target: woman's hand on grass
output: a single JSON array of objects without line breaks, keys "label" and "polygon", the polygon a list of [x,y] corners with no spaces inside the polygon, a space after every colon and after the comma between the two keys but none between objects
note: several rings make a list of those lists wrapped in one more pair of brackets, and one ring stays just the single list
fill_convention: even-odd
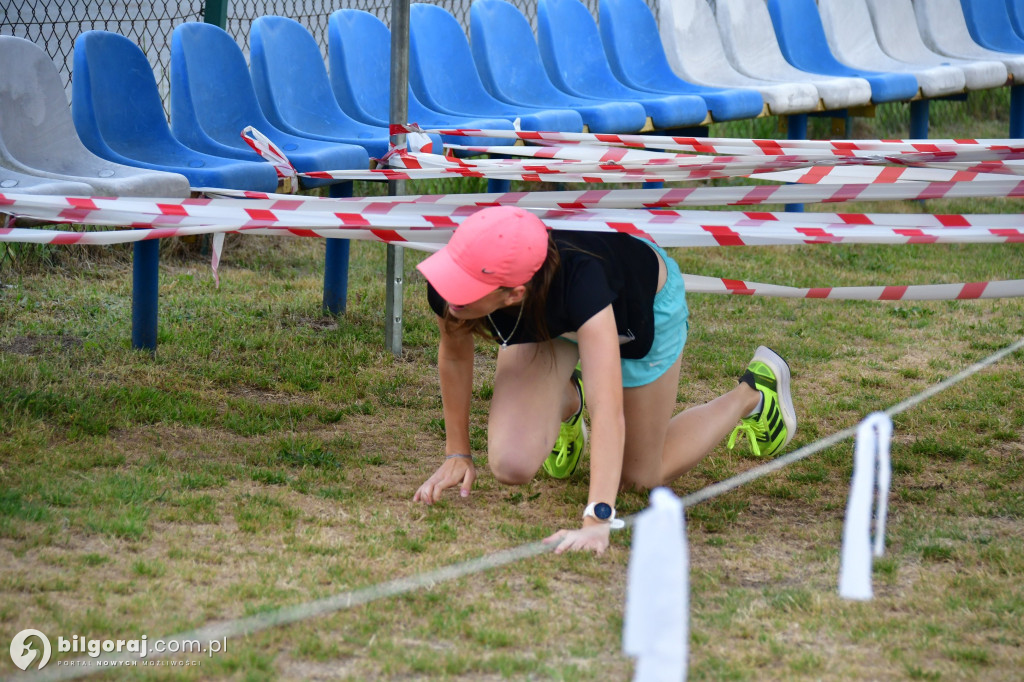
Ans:
[{"label": "woman's hand on grass", "polygon": [[468,497],[476,477],[475,467],[471,459],[463,457],[451,457],[445,461],[431,477],[419,487],[414,496],[414,501],[432,504],[440,499],[443,491],[448,488],[460,485],[460,497]]},{"label": "woman's hand on grass", "polygon": [[558,543],[554,551],[557,555],[567,551],[575,551],[588,550],[600,555],[608,548],[610,539],[610,524],[604,523],[595,523],[591,525],[586,524],[581,529],[571,530],[562,529],[542,541],[546,544]]}]

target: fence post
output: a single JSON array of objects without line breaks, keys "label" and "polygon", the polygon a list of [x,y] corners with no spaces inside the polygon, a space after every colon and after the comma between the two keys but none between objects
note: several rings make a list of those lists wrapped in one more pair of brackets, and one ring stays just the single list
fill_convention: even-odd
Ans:
[{"label": "fence post", "polygon": [[216,25],[223,29],[226,29],[227,19],[227,9],[229,0],[206,0],[203,17],[204,17],[204,22]]}]

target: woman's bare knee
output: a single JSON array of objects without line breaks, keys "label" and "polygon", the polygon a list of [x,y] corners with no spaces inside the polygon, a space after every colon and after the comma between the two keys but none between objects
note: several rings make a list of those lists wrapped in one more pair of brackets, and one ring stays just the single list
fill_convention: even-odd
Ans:
[{"label": "woman's bare knee", "polygon": [[660,471],[623,471],[621,482],[621,488],[627,489],[650,490],[663,484],[661,477]]},{"label": "woman's bare knee", "polygon": [[510,457],[495,457],[489,454],[489,464],[491,472],[498,481],[507,485],[523,485],[529,482],[536,475],[536,470],[524,458]]}]

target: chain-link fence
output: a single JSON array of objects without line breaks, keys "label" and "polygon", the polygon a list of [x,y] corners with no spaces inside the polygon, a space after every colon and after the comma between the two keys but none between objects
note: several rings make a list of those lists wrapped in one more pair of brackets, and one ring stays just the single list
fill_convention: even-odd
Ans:
[{"label": "chain-link fence", "polygon": [[[80,33],[95,29],[116,32],[136,42],[147,54],[166,105],[169,89],[170,42],[174,28],[184,22],[205,20],[208,0],[180,0],[166,3],[147,0],[0,0],[0,33],[26,38],[43,47],[58,66],[70,97],[74,42]],[[227,6],[226,29],[248,55],[248,40],[251,23],[260,16],[275,15],[292,18],[304,25],[317,40],[326,59],[328,17],[335,9],[348,8],[370,12],[390,26],[391,4],[389,0],[224,0]],[[459,20],[468,34],[471,0],[437,0],[432,3],[443,7]],[[535,26],[537,0],[511,0]],[[596,18],[598,0],[584,0]],[[658,0],[647,0],[657,17]]]}]

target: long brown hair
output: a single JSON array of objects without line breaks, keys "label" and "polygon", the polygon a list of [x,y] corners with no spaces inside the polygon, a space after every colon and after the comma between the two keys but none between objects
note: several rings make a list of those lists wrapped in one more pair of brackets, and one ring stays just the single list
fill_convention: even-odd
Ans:
[{"label": "long brown hair", "polygon": [[[522,301],[523,316],[529,328],[533,330],[537,342],[545,342],[551,339],[547,321],[546,309],[549,290],[561,264],[559,251],[549,230],[548,237],[547,254],[542,265],[525,285],[526,292]],[[443,317],[446,332],[468,331],[486,340],[497,340],[492,328],[486,317],[468,320],[455,318],[450,312],[446,302]],[[502,289],[511,289],[511,287],[502,287]]]}]

